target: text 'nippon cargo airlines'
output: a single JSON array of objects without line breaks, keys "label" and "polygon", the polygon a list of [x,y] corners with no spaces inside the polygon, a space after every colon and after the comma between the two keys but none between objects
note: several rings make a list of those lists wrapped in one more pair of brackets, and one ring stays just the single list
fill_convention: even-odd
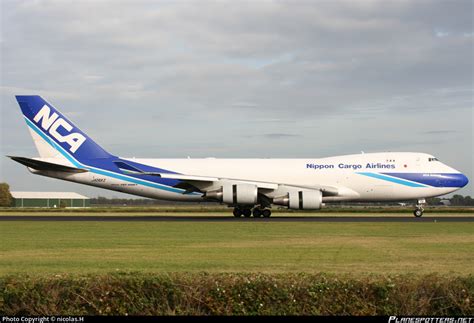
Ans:
[{"label": "text 'nippon cargo airlines'", "polygon": [[119,157],[107,152],[50,104],[38,96],[16,96],[39,154],[37,158],[8,156],[26,166],[32,173],[64,180],[155,199],[196,202],[209,201],[218,201],[233,207],[233,214],[237,217],[267,217],[271,215],[270,206],[277,205],[299,210],[318,210],[326,202],[352,201],[365,202],[418,200],[414,215],[418,217],[423,214],[424,198],[443,195],[460,189],[468,183],[467,177],[458,171],[442,163],[433,156],[423,153],[395,152],[370,153],[322,158],[288,159],[148,159]]}]

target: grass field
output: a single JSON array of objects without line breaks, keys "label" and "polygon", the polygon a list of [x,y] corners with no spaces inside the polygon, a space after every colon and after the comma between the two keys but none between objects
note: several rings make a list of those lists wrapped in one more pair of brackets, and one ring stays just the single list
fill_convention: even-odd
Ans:
[{"label": "grass field", "polygon": [[37,274],[83,274],[136,271],[146,273],[187,272],[253,272],[276,273],[296,272],[343,274],[362,276],[372,274],[423,274],[436,273],[453,276],[474,274],[474,223],[329,223],[307,222],[298,223],[246,222],[207,223],[195,222],[50,222],[0,222],[0,275],[20,273]]},{"label": "grass field", "polygon": [[[191,221],[173,222],[137,221],[133,222],[67,221],[0,221],[0,312],[9,315],[247,315],[402,315],[471,316],[474,291],[474,222],[338,222],[275,222],[253,220],[249,221],[201,222]],[[276,213],[275,216],[404,216],[399,213],[378,213]],[[34,212],[0,212],[0,215],[74,215],[76,212]],[[157,210],[151,214],[136,208],[133,212],[107,212],[100,215],[171,215]],[[172,215],[213,216],[222,217],[230,214],[211,212],[189,213],[181,211]],[[424,216],[471,216],[461,213],[431,213]],[[79,215],[99,215],[90,211]]]}]

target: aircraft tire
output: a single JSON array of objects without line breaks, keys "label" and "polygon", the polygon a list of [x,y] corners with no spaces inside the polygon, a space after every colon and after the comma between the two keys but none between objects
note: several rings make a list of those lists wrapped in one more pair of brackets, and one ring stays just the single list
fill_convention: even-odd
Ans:
[{"label": "aircraft tire", "polygon": [[253,217],[256,218],[260,218],[262,215],[262,211],[258,208],[254,208],[252,214],[253,212]]},{"label": "aircraft tire", "polygon": [[234,217],[239,218],[242,216],[242,210],[238,208],[234,208],[233,213]]},{"label": "aircraft tire", "polygon": [[247,218],[251,216],[252,212],[251,213],[251,209],[245,208],[247,209],[243,209],[242,212],[242,214],[245,215],[243,216]]},{"label": "aircraft tire", "polygon": [[414,214],[414,216],[418,218],[422,216],[423,215],[423,211],[420,209],[416,209],[413,214]]},{"label": "aircraft tire", "polygon": [[267,209],[265,209],[264,211],[263,209],[262,215],[263,213],[263,217],[268,218],[271,216],[271,210]]}]

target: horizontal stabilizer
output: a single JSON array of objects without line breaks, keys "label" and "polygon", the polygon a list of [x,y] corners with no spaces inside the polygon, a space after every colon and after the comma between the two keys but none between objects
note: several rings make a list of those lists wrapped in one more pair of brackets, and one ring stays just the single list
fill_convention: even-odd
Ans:
[{"label": "horizontal stabilizer", "polygon": [[46,162],[35,159],[23,157],[7,156],[8,157],[15,161],[28,167],[32,168],[36,170],[55,171],[77,173],[87,172],[87,170],[63,165]]}]

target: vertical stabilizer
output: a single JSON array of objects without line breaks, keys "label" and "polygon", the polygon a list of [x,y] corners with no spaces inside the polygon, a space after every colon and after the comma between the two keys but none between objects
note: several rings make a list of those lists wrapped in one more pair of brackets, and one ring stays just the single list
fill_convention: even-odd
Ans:
[{"label": "vertical stabilizer", "polygon": [[91,159],[102,158],[107,158],[112,156],[95,142],[50,104],[39,96],[34,95],[30,96],[15,96],[19,104],[41,158],[64,158],[70,161],[75,160],[80,162]]}]

